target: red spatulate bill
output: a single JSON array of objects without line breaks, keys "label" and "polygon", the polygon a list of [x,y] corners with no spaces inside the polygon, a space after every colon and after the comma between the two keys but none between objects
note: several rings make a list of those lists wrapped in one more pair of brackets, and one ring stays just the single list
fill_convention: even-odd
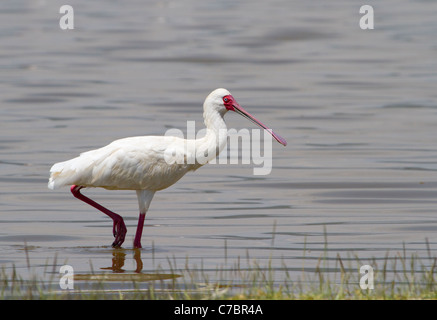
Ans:
[{"label": "red spatulate bill", "polygon": [[263,124],[263,123],[258,120],[242,108],[238,103],[234,102],[233,107],[234,107],[234,111],[261,127],[267,131],[281,144],[285,146],[287,145],[287,144],[286,140],[277,134],[273,132],[274,131]]}]

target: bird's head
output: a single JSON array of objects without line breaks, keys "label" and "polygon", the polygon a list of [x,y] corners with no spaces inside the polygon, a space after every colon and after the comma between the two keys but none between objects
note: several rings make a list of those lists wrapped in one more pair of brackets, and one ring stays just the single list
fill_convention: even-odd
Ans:
[{"label": "bird's head", "polygon": [[275,133],[273,131],[258,120],[241,107],[236,101],[234,97],[232,96],[228,90],[221,88],[215,90],[209,94],[205,101],[205,107],[207,106],[215,110],[223,116],[227,111],[233,111],[237,113],[256,124],[267,131],[281,144],[285,146],[287,145],[287,141]]}]

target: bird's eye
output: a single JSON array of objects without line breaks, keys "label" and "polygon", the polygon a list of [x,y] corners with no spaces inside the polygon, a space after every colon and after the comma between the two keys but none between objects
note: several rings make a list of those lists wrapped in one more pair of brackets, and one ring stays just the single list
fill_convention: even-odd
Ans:
[{"label": "bird's eye", "polygon": [[226,97],[222,100],[224,100],[224,102],[228,102],[230,100]]}]

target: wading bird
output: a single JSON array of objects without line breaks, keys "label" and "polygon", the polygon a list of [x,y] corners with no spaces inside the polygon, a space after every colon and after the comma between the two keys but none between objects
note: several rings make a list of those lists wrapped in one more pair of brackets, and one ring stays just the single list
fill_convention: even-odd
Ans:
[{"label": "wading bird", "polygon": [[[71,160],[54,164],[51,169],[48,187],[52,189],[64,186],[71,186],[71,192],[77,198],[94,207],[109,216],[113,221],[113,233],[115,240],[111,246],[120,247],[124,241],[127,230],[123,218],[82,194],[81,189],[89,187],[99,187],[112,190],[135,190],[138,198],[140,213],[136,233],[133,244],[135,248],[141,248],[141,239],[145,216],[155,192],[166,188],[172,185],[185,175],[189,171],[193,171],[216,157],[225,146],[227,141],[227,129],[223,117],[227,111],[233,111],[250,120],[269,132],[278,142],[285,146],[286,141],[247,112],[239,105],[229,91],[221,88],[215,90],[208,95],[204,103],[204,122],[207,129],[204,137],[190,140],[169,136],[149,136],[131,137],[117,140],[104,147],[83,153]],[[185,161],[175,161],[174,155],[177,155]]]}]

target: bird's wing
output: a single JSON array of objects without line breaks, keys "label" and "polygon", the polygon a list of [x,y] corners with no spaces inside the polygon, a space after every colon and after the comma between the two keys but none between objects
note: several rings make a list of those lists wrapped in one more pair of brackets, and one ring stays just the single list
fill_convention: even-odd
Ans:
[{"label": "bird's wing", "polygon": [[184,140],[176,137],[166,136],[146,136],[144,137],[134,137],[117,140],[102,148],[82,153],[79,157],[52,166],[49,187],[54,187],[73,184],[91,187],[101,187],[109,189],[140,189],[159,190],[167,187],[181,178],[189,169],[187,165],[169,162],[169,153],[184,154]]}]

